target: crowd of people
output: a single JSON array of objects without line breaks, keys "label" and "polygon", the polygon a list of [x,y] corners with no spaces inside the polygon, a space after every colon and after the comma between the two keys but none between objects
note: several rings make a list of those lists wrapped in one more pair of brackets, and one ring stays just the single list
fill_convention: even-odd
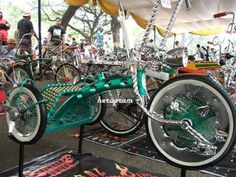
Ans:
[{"label": "crowd of people", "polygon": [[195,57],[198,59],[202,59],[204,61],[213,61],[216,57],[216,52],[214,48],[210,48],[209,46],[204,47],[206,46],[200,46],[200,44],[197,44],[196,47],[197,49],[196,50]]},{"label": "crowd of people", "polygon": [[[202,46],[199,44],[196,45],[196,50],[194,51],[193,56],[195,60],[210,61],[214,61],[216,58],[216,50],[214,48],[210,48],[210,46]],[[175,41],[174,46],[175,48],[179,48],[183,47],[180,43],[179,41]],[[186,48],[186,51],[187,49],[186,45],[184,48]]]},{"label": "crowd of people", "polygon": [[[11,27],[8,21],[3,18],[3,14],[4,13],[0,12],[0,45],[0,55],[8,57],[13,57],[17,54],[20,54],[31,53],[32,44],[31,35],[34,35],[38,40],[38,38],[34,30],[34,28],[32,22],[30,21],[31,17],[30,13],[27,13],[23,14],[23,18],[17,23],[17,28],[15,32],[15,39],[13,38],[8,38],[8,31],[10,28]],[[16,48],[17,44],[19,45],[18,49]],[[24,37],[24,38],[22,41],[21,39]],[[28,34],[30,35],[25,35]]]},{"label": "crowd of people", "polygon": [[[32,54],[32,36],[34,36],[38,41],[38,37],[34,29],[33,23],[31,21],[31,13],[24,13],[22,19],[18,21],[17,26],[15,33],[15,38],[8,38],[8,31],[11,27],[8,21],[3,18],[3,12],[0,11],[0,55],[8,57],[14,57],[18,54]],[[83,52],[89,51],[90,54],[95,51],[96,48],[103,48],[104,40],[104,35],[103,30],[101,27],[96,34],[95,38],[96,44],[93,43],[88,35],[88,33],[84,33],[84,39],[82,39],[78,43],[75,38],[70,36],[69,34],[66,40],[66,31],[61,24],[61,18],[55,18],[55,24],[49,27],[48,34],[46,38],[44,38],[43,45],[51,47],[59,45],[58,44],[79,46],[80,50]],[[89,45],[89,50],[88,48]]]}]

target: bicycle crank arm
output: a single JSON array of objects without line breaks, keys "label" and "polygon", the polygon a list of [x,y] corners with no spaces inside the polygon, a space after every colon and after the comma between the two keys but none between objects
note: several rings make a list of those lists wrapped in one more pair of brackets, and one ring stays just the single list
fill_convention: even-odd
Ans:
[{"label": "bicycle crank arm", "polygon": [[154,120],[163,125],[167,124],[168,125],[177,125],[186,130],[198,141],[197,147],[199,148],[197,149],[204,149],[208,155],[214,155],[217,148],[217,147],[212,145],[209,141],[202,136],[202,135],[192,128],[191,124],[187,119],[179,121],[176,121],[164,119],[164,117],[163,116],[159,114],[153,113],[150,114],[146,113],[148,116],[149,117]]},{"label": "bicycle crank arm", "polygon": [[217,147],[213,145],[199,133],[195,130],[193,129],[188,120],[183,120],[182,123],[181,127],[189,132],[194,138],[198,140],[198,144],[197,145],[199,149],[205,149],[207,155],[214,155],[216,152]]}]

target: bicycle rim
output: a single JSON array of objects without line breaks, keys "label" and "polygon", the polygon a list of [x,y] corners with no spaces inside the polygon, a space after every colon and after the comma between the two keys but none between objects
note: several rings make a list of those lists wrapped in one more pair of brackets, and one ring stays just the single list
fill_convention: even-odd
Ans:
[{"label": "bicycle rim", "polygon": [[206,151],[206,149],[199,147],[199,142],[187,131],[176,125],[162,125],[152,119],[148,119],[148,126],[149,134],[157,150],[164,156],[166,160],[177,166],[193,169],[207,166],[216,162],[224,157],[234,145],[235,133],[235,113],[231,102],[224,92],[211,81],[199,76],[183,76],[170,80],[161,87],[153,97],[150,106],[150,112],[163,115],[164,119],[173,120],[188,120],[191,124],[193,129],[202,135],[209,142],[216,147],[215,154],[214,152]]},{"label": "bicycle rim", "polygon": [[55,81],[58,83],[72,83],[74,82],[74,78],[77,78],[78,81],[78,75],[80,78],[80,74],[78,70],[78,69],[73,66],[69,64],[65,64],[61,66],[60,66],[56,72]]},{"label": "bicycle rim", "polygon": [[13,107],[17,108],[17,110],[21,110],[20,112],[20,116],[15,121],[13,115],[10,115],[13,113],[7,113],[7,121],[9,125],[10,121],[14,122],[15,123],[15,127],[12,132],[12,134],[18,141],[23,142],[28,142],[33,141],[33,140],[37,135],[40,128],[41,120],[41,114],[39,105],[34,103],[37,103],[38,101],[34,94],[27,88],[25,87],[20,88],[18,87],[12,91],[9,97],[10,105]]}]

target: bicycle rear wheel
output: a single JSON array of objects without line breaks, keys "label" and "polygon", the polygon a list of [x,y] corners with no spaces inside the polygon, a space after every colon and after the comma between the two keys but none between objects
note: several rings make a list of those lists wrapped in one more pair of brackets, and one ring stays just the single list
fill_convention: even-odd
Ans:
[{"label": "bicycle rear wheel", "polygon": [[34,87],[30,85],[26,85],[23,87],[18,87],[13,90],[10,94],[8,98],[9,102],[7,103],[14,108],[16,109],[12,111],[11,111],[6,114],[6,117],[7,123],[10,129],[12,129],[11,134],[9,135],[11,139],[18,143],[29,144],[33,144],[37,142],[42,136],[45,130],[47,121],[46,107],[44,101],[43,103],[43,98],[39,91]]},{"label": "bicycle rear wheel", "polygon": [[[129,89],[121,89],[111,90],[104,95],[106,99],[111,100],[111,103],[107,103],[107,108],[106,113],[102,119],[100,120],[100,124],[107,130],[111,133],[115,135],[122,136],[128,135],[136,132],[142,126],[144,121],[141,119],[143,118],[142,111],[136,103],[135,104],[133,89],[131,88]],[[116,100],[115,99],[123,101],[127,100],[129,102],[125,103],[118,103],[112,102]]]},{"label": "bicycle rear wheel", "polygon": [[156,148],[166,161],[176,166],[187,169],[195,169],[204,168],[217,162],[226,156],[231,150],[235,144],[236,133],[235,128],[235,118],[236,114],[234,106],[227,94],[217,85],[210,79],[204,76],[190,75],[183,75],[171,79],[166,82],[158,89],[149,102],[149,111],[154,114],[162,116],[165,119],[171,121],[182,121],[187,122],[194,131],[189,132],[190,128],[182,127],[180,125],[168,124],[169,123],[162,124],[152,119],[148,119],[147,124],[148,132]]}]

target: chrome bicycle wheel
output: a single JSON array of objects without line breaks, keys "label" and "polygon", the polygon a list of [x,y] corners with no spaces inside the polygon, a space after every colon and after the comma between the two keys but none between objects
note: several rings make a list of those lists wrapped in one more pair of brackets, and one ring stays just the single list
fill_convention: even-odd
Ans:
[{"label": "chrome bicycle wheel", "polygon": [[13,140],[17,142],[17,143],[32,144],[36,143],[42,136],[45,130],[47,121],[46,114],[46,108],[45,103],[42,102],[43,98],[38,90],[34,87],[30,85],[26,85],[23,87],[18,87],[13,90],[10,94],[8,98],[9,102],[7,103],[15,109],[11,111],[6,114],[6,118],[8,125],[11,130],[10,136]]},{"label": "chrome bicycle wheel", "polygon": [[232,102],[224,91],[210,79],[204,76],[190,75],[182,75],[169,80],[162,85],[153,96],[149,104],[149,111],[154,114],[161,115],[164,119],[172,121],[182,121],[187,122],[193,130],[187,129],[179,125],[167,124],[161,124],[155,120],[151,119],[148,119],[147,124],[148,132],[155,146],[165,160],[181,168],[194,169],[201,168],[212,165],[220,160],[227,155],[234,146],[236,134],[235,129],[235,109]]}]

